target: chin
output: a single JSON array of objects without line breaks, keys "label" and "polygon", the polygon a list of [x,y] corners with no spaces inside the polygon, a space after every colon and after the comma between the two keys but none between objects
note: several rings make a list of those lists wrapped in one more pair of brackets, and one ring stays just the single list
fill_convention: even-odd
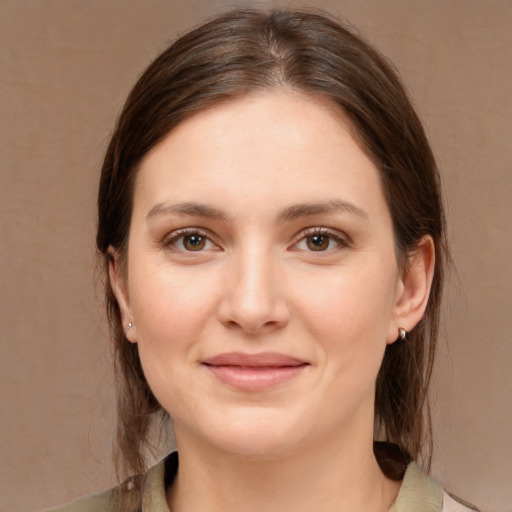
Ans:
[{"label": "chin", "polygon": [[217,448],[232,457],[236,459],[251,461],[269,461],[278,459],[290,454],[293,450],[294,446],[290,443],[290,440],[278,435],[271,435],[267,432],[259,432],[255,434],[251,432],[251,435],[232,437],[228,439],[217,439]]},{"label": "chin", "polygon": [[185,444],[190,436],[202,439],[202,443],[209,445],[213,449],[224,453],[234,458],[257,461],[274,460],[286,455],[296,449],[307,441],[307,420],[294,419],[291,414],[277,414],[266,408],[252,408],[223,415],[220,421],[204,421],[201,427],[201,432],[193,432],[180,436],[182,428],[186,427],[182,424],[176,428],[176,434],[178,445],[181,437]]}]

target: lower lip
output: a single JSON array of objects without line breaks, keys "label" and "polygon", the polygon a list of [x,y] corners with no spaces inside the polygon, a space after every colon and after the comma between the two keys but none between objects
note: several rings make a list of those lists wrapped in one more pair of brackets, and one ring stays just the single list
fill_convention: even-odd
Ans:
[{"label": "lower lip", "polygon": [[293,379],[301,374],[308,365],[305,364],[296,366],[270,367],[252,367],[230,366],[214,366],[206,365],[209,371],[218,379],[225,384],[238,390],[247,391],[262,391],[270,389]]}]

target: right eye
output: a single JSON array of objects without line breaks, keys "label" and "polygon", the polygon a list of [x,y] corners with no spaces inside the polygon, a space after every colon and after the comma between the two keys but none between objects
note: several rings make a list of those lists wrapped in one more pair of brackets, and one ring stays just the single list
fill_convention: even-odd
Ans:
[{"label": "right eye", "polygon": [[198,230],[182,230],[172,233],[165,241],[165,246],[174,250],[188,252],[200,252],[206,250],[219,250],[218,246],[212,242],[208,235]]}]

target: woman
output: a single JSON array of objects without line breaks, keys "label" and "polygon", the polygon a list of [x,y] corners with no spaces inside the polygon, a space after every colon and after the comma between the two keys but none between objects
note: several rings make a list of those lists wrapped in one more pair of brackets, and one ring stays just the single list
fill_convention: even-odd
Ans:
[{"label": "woman", "polygon": [[431,441],[427,391],[435,348],[446,251],[444,221],[436,165],[420,123],[396,74],[379,54],[353,34],[325,16],[303,12],[232,11],[181,37],[147,68],[129,96],[107,150],[100,182],[97,244],[104,261],[108,312],[115,346],[118,377],[118,461],[122,474],[145,474],[144,447],[149,444],[149,427],[171,416],[178,450],[144,475],[132,477],[116,489],[78,501],[60,510],[226,511],[235,510],[394,510],[467,510],[418,469],[415,460],[429,466]]}]

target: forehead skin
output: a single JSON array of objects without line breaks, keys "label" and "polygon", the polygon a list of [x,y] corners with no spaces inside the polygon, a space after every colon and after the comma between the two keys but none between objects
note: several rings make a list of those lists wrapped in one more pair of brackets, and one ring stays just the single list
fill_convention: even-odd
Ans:
[{"label": "forehead skin", "polygon": [[[160,203],[194,200],[194,190],[198,184],[194,179],[201,180],[201,185],[214,196],[215,190],[234,191],[229,206],[236,210],[237,203],[243,205],[247,199],[264,196],[265,200],[258,201],[268,210],[273,203],[273,185],[288,183],[302,186],[276,191],[282,204],[286,200],[290,205],[309,201],[313,196],[318,200],[327,199],[326,194],[337,184],[343,185],[344,194],[351,190],[352,197],[342,197],[345,201],[365,203],[365,210],[382,212],[382,206],[389,217],[389,212],[382,190],[379,173],[371,160],[363,151],[353,128],[341,111],[322,99],[287,90],[260,92],[229,101],[192,115],[173,129],[167,137],[147,154],[141,163],[141,169],[137,178],[134,211],[139,209],[144,201],[146,209]],[[366,192],[375,191],[380,201],[368,203]],[[358,166],[365,167],[364,172],[340,173],[340,169],[357,171]],[[351,173],[356,179],[346,182]],[[246,122],[248,115],[251,121],[249,127]],[[322,178],[317,175],[320,167]]]}]

